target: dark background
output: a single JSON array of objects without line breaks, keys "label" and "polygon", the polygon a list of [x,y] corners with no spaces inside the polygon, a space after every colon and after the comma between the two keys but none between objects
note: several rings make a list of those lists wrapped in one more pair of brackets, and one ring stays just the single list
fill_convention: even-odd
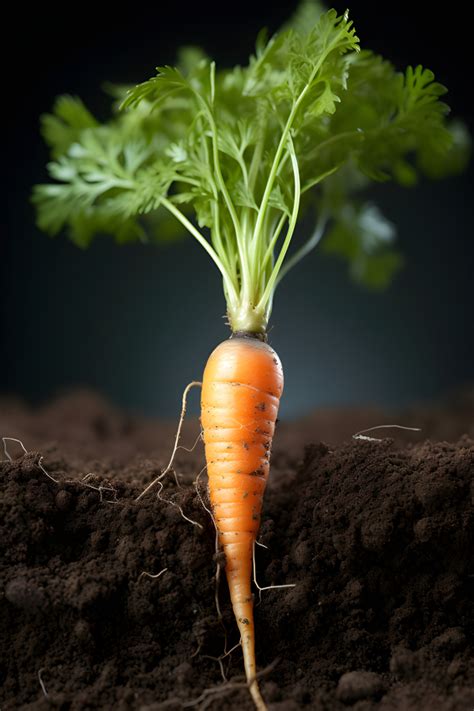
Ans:
[{"label": "dark background", "polygon": [[[175,417],[185,383],[200,378],[207,355],[227,334],[223,316],[225,309],[218,273],[203,250],[189,237],[176,246],[159,248],[136,245],[118,248],[108,239],[98,239],[86,253],[61,238],[51,240],[36,229],[29,197],[31,185],[45,180],[46,151],[39,136],[38,119],[60,93],[79,94],[98,116],[107,117],[108,100],[99,88],[105,81],[138,82],[153,74],[156,64],[173,63],[177,45],[199,43],[221,64],[245,63],[261,26],[276,30],[297,5],[293,3],[252,2],[218,6],[208,3],[130,3],[125,10],[111,3],[49,4],[40,8],[12,7],[10,20],[4,22],[2,44],[4,48],[2,88],[5,124],[2,172],[5,206],[2,215],[0,255],[1,307],[0,393],[18,394],[33,402],[43,401],[62,388],[80,384],[96,388],[116,403],[139,412]],[[371,195],[399,229],[399,242],[407,263],[388,291],[374,295],[349,282],[344,265],[316,252],[284,280],[275,298],[270,341],[282,357],[287,377],[281,415],[294,416],[323,405],[369,403],[395,406],[438,396],[450,389],[474,382],[473,275],[474,256],[473,167],[463,176],[406,190],[393,185],[376,186]],[[350,9],[362,46],[380,52],[401,68],[418,62],[430,67],[450,91],[447,98],[454,115],[464,118],[472,131],[472,73],[470,25],[451,4],[437,9],[429,2],[400,2],[393,4],[353,0]],[[347,3],[333,3],[342,13]]]}]

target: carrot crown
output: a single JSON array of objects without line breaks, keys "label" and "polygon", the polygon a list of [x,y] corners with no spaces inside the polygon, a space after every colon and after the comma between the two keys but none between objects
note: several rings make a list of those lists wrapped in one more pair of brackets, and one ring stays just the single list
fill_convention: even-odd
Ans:
[{"label": "carrot crown", "polygon": [[[113,90],[121,101],[110,121],[100,124],[77,98],[65,96],[58,98],[53,113],[42,118],[43,135],[50,146],[53,160],[48,167],[53,183],[35,186],[33,199],[37,206],[39,227],[55,235],[66,226],[73,241],[85,248],[96,233],[112,233],[119,242],[169,240],[185,229],[202,245],[221,273],[231,329],[264,333],[270,316],[274,291],[284,275],[322,239],[324,248],[347,259],[354,277],[374,287],[385,286],[401,262],[393,247],[395,229],[376,208],[359,197],[369,182],[394,178],[403,184],[413,184],[419,171],[434,177],[461,169],[465,161],[466,134],[462,127],[446,123],[447,106],[438,99],[446,90],[421,66],[400,73],[378,56],[359,49],[359,42],[347,13],[323,12],[318,2],[305,1],[287,26],[269,40],[263,31],[257,39],[256,50],[246,66],[220,70],[203,52],[192,47],[181,50],[178,67],[160,66],[155,77],[133,88]],[[302,211],[309,211],[306,238],[288,253]]]}]

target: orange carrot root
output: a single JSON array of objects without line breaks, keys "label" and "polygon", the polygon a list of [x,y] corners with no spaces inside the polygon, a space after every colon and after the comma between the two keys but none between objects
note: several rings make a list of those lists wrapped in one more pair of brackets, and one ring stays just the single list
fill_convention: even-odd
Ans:
[{"label": "orange carrot root", "polygon": [[255,705],[261,711],[266,708],[256,680],[255,641],[253,602],[251,587],[253,547],[259,530],[263,498],[268,476],[271,447],[283,384],[283,372],[279,358],[271,347],[256,338],[246,337],[234,337],[219,345],[210,356],[205,369],[202,388],[201,416],[209,482],[209,494],[221,546],[225,554],[227,577],[233,609],[241,637],[246,676]]}]

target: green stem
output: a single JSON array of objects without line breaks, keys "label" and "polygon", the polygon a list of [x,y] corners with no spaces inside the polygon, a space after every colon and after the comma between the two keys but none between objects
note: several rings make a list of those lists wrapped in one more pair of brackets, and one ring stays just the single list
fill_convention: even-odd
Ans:
[{"label": "green stem", "polygon": [[290,131],[300,105],[311,87],[323,63],[337,44],[339,36],[330,43],[325,51],[321,53],[319,60],[313,68],[306,84],[300,93],[297,99],[295,100],[279,142],[265,190],[261,203],[257,220],[255,227],[254,236],[258,237],[267,208],[269,199],[277,173],[281,156],[287,141],[290,135]]},{"label": "green stem", "polygon": [[289,247],[296,225],[299,209],[301,192],[300,189],[300,179],[297,159],[295,153],[293,143],[290,136],[290,141],[291,159],[294,176],[294,203],[291,217],[285,239],[268,281],[264,292],[257,306],[257,310],[264,309],[270,300],[274,289],[276,280],[287,251]]},{"label": "green stem", "polygon": [[[196,92],[194,92],[206,112],[211,129],[212,139],[212,145],[214,168],[216,174],[219,187],[222,193],[234,227],[241,266],[241,279],[244,296],[248,296],[251,280],[251,275],[244,243],[245,236],[242,235],[240,223],[233,203],[231,199],[221,171],[218,144],[218,133],[213,113],[206,101]],[[215,64],[213,61],[210,66],[211,96],[212,102],[214,99],[215,69]]]},{"label": "green stem", "polygon": [[213,227],[211,231],[211,241],[215,248],[217,253],[222,261],[226,271],[231,272],[231,269],[227,252],[224,246],[220,229],[219,206],[218,202],[215,199],[212,204],[213,220]]},{"label": "green stem", "polygon": [[272,255],[281,231],[288,216],[285,212],[281,217],[277,225],[272,238],[268,246],[262,261],[260,268],[261,272],[265,271],[268,261]]},{"label": "green stem", "polygon": [[216,252],[203,236],[177,207],[166,197],[162,197],[160,203],[181,222],[181,223],[199,242],[213,260],[220,271],[222,275],[231,299],[237,302],[238,298],[237,292],[233,283],[229,275],[220,258]]},{"label": "green stem", "polygon": [[309,88],[309,84],[307,84],[295,103],[294,103],[282,134],[275,154],[270,173],[261,202],[254,231],[254,239],[258,239],[261,231],[263,220],[264,220],[270,196],[277,173],[282,154],[290,134],[290,130],[300,104],[306,93]]},{"label": "green stem", "polygon": [[281,269],[275,283],[275,287],[279,284],[285,275],[310,252],[318,245],[324,233],[328,218],[326,216],[322,216],[318,222],[314,231],[309,240],[298,249],[295,253],[285,264]]},{"label": "green stem", "polygon": [[[240,226],[237,214],[221,172],[218,148],[218,134],[216,125],[213,114],[206,102],[200,97],[199,97],[206,107],[211,128],[212,136],[214,167],[218,180],[219,186],[223,195],[233,223],[237,235],[240,235]],[[214,86],[215,76],[215,62],[211,62],[211,86]],[[214,100],[214,96],[212,96],[212,100]]]},{"label": "green stem", "polygon": [[259,169],[260,167],[265,140],[265,133],[266,133],[264,120],[261,121],[259,128],[259,134],[260,134],[253,152],[252,158],[249,170],[249,180],[248,178],[249,189],[254,192]]}]

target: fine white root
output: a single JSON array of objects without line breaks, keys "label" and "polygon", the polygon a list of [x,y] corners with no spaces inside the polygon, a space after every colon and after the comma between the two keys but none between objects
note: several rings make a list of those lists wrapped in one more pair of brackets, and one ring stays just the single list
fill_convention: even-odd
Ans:
[{"label": "fine white root", "polygon": [[45,475],[55,483],[57,484],[61,483],[56,479],[50,474],[49,474],[42,463],[44,458],[42,454],[38,459],[37,465]]},{"label": "fine white root", "polygon": [[161,496],[164,486],[162,482],[158,481],[159,490],[157,494],[157,498],[161,501],[169,504],[177,508],[181,514],[182,518],[195,526],[199,527],[201,530],[204,527],[199,523],[191,519],[185,515],[181,506],[172,500],[166,499]]},{"label": "fine white root", "polygon": [[[170,459],[167,465],[157,478],[154,479],[139,495],[135,500],[138,501],[147,494],[149,490],[155,486],[171,469],[176,453],[183,423],[186,412],[187,402],[187,396],[189,392],[193,387],[202,386],[202,382],[198,381],[193,381],[187,385],[183,393],[182,400],[182,407],[178,426],[175,438],[174,445]],[[175,476],[177,485],[180,485],[175,474]]]},{"label": "fine white root", "polygon": [[215,602],[218,618],[223,627],[225,636],[225,650],[227,645],[227,633],[223,621],[223,616],[220,608],[219,597],[219,590],[221,571],[221,565],[219,561],[219,534],[215,519],[211,510],[206,505],[199,488],[199,481],[202,474],[208,466],[206,464],[198,474],[194,483],[195,489],[201,504],[212,520],[215,530],[215,554],[216,562],[215,585]]},{"label": "fine white root", "polygon": [[[6,442],[10,441],[18,443],[21,447],[25,455],[29,454],[22,441],[16,438],[10,437],[2,437],[3,447],[4,453],[8,461],[13,462],[12,458],[7,448]],[[37,465],[46,476],[55,483],[59,485],[59,480],[55,479],[51,474],[49,474],[42,463],[44,457],[41,455],[38,460]]]},{"label": "fine white root", "polygon": [[224,635],[224,655],[227,655],[227,643],[228,639],[227,634],[227,630],[225,626],[219,599],[219,591],[222,567],[219,558],[219,534],[216,522],[212,512],[206,505],[199,488],[199,481],[202,474],[206,469],[208,465],[205,465],[198,474],[194,483],[197,495],[201,504],[212,520],[215,530],[215,556],[216,562],[215,583],[215,603],[218,619],[222,627]]},{"label": "fine white root", "polygon": [[[85,482],[91,477],[97,476],[92,472],[90,472],[82,478],[81,483],[86,487],[96,491],[99,493],[100,501],[102,503],[117,504],[121,504],[117,499],[117,493],[116,489],[112,486],[106,486],[102,485],[96,486]],[[103,496],[104,492],[111,492],[113,496],[113,499],[104,499]]]},{"label": "fine white root", "polygon": [[213,521],[214,525],[215,525],[215,521],[212,514],[210,510],[206,505],[199,489],[199,482],[200,478],[203,473],[207,468],[207,463],[200,471],[197,476],[194,482],[194,486],[200,502],[204,509],[209,514]]},{"label": "fine white root", "polygon": [[198,643],[198,646],[196,650],[190,655],[190,659],[192,659],[198,655],[202,647],[202,644],[200,643]]},{"label": "fine white root", "polygon": [[208,688],[203,691],[201,695],[192,701],[182,702],[182,708],[190,708],[199,706],[200,711],[203,711],[208,708],[212,701],[236,689],[244,689],[248,687],[247,683],[243,682],[226,682],[218,686]]},{"label": "fine white root", "polygon": [[[75,479],[65,479],[62,483],[80,484],[87,488],[98,491],[101,503],[120,504],[121,502],[117,500],[117,491],[112,485],[102,485],[97,486],[87,483],[87,481],[90,477],[97,476],[91,472],[87,474],[79,481]],[[22,441],[18,439],[9,437],[2,437],[4,452],[8,461],[13,461],[6,444],[7,441],[13,441],[19,444],[26,455],[30,453],[25,447]],[[48,472],[43,464],[44,457],[41,454],[36,464],[41,471],[52,481],[57,485],[61,484],[60,480],[56,479]],[[110,492],[114,499],[104,499],[104,492]]]},{"label": "fine white root", "polygon": [[25,447],[21,440],[17,439],[18,438],[6,437],[2,437],[4,453],[7,458],[7,460],[11,462],[12,458],[7,449],[6,441],[10,441],[15,442],[19,444],[23,450],[24,454],[28,454],[28,452]]},{"label": "fine white root", "polygon": [[195,441],[191,448],[188,448],[183,445],[179,445],[176,450],[182,450],[189,453],[192,453],[196,447],[199,441],[201,441],[203,436],[203,430],[201,429],[195,440]]},{"label": "fine white root", "polygon": [[[221,573],[222,567],[219,558],[219,536],[218,531],[216,526],[215,545],[216,571],[215,576],[215,604],[218,618],[223,628],[225,637],[224,649],[228,648],[227,647],[227,631],[224,624],[222,612],[220,606],[219,596],[219,592]],[[215,520],[214,523],[215,526]]]},{"label": "fine white root", "polygon": [[255,544],[259,546],[259,547],[266,548],[264,549],[269,550],[269,547],[266,545],[257,540],[255,540]]},{"label": "fine white root", "polygon": [[193,700],[186,702],[180,701],[182,708],[190,708],[198,706],[201,711],[209,707],[213,700],[222,696],[233,690],[250,688],[255,681],[271,673],[279,662],[279,659],[275,659],[272,663],[252,677],[247,681],[240,682],[238,681],[230,681],[223,684],[205,689],[200,696]]},{"label": "fine white root", "polygon": [[421,431],[421,428],[415,427],[411,427],[403,426],[396,424],[389,424],[385,425],[380,425],[371,427],[360,431],[352,436],[353,439],[360,440],[375,442],[381,442],[381,439],[367,436],[364,433],[380,429],[385,429],[392,428],[417,432]]},{"label": "fine white root", "polygon": [[44,670],[44,668],[41,668],[38,672],[38,678],[42,691],[44,695],[48,700],[49,696],[49,695],[45,686],[44,682],[42,678],[42,673]]},{"label": "fine white root", "polygon": [[146,571],[142,571],[138,577],[137,580],[137,584],[141,579],[143,577],[148,577],[152,579],[156,579],[160,577],[169,569],[165,568],[160,571],[160,572],[156,574],[152,574]]},{"label": "fine white root", "polygon": [[256,569],[255,548],[255,540],[253,547],[253,581],[259,592],[259,605],[262,599],[261,595],[262,591],[273,589],[278,589],[291,588],[296,587],[297,583],[291,584],[284,584],[274,585],[262,587],[258,584],[256,577]]},{"label": "fine white root", "polygon": [[202,655],[202,657],[218,662],[223,680],[224,682],[228,682],[224,669],[223,660],[227,657],[231,655],[231,653],[241,646],[241,639],[239,642],[233,646],[230,650],[226,651],[220,656],[216,657],[209,655]]},{"label": "fine white root", "polygon": [[237,689],[243,689],[247,687],[247,684],[243,682],[233,683],[235,682],[227,682],[221,685],[205,689],[200,696],[193,700],[186,702],[181,702],[183,708],[191,708],[199,706],[200,711],[205,711],[214,700],[229,693],[230,692]]}]

